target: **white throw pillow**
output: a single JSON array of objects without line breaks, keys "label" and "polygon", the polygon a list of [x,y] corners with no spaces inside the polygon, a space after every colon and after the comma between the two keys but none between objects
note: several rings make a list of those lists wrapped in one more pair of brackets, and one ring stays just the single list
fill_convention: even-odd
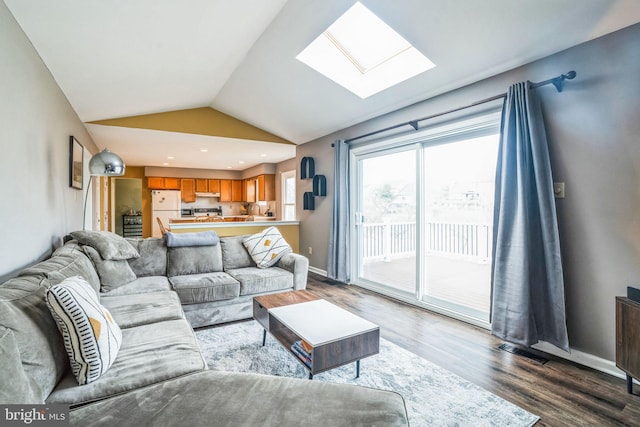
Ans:
[{"label": "white throw pillow", "polygon": [[94,381],[107,371],[114,361],[120,348],[122,340],[122,334],[120,329],[113,319],[109,311],[99,303],[98,295],[81,276],[73,276],[48,289],[46,295],[46,301],[62,335],[73,373],[80,385],[87,384]]},{"label": "white throw pillow", "polygon": [[242,242],[259,268],[267,268],[275,265],[282,256],[293,251],[290,246],[282,236],[276,227],[269,227],[261,232],[248,237]]}]

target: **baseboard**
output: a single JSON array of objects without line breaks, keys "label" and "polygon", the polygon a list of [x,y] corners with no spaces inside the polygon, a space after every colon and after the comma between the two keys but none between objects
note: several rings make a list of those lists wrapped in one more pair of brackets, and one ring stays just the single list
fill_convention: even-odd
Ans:
[{"label": "baseboard", "polygon": [[327,271],[314,267],[310,266],[308,268],[309,271],[322,276],[327,277]]},{"label": "baseboard", "polygon": [[[615,362],[587,353],[578,350],[572,349],[567,353],[546,342],[541,342],[531,347],[544,352],[576,363],[622,379],[626,379],[626,374],[615,366]],[[635,379],[634,382],[638,383]]]}]

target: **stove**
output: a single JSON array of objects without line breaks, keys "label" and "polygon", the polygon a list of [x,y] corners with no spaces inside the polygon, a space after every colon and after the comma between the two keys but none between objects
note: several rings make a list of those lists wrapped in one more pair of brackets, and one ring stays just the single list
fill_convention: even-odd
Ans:
[{"label": "stove", "polygon": [[222,207],[220,206],[217,208],[194,208],[194,216],[198,217],[199,216],[213,216],[222,215]]}]

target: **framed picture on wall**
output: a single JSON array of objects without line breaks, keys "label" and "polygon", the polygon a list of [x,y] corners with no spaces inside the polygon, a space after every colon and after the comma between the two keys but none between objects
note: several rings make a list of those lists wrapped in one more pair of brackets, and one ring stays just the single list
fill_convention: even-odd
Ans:
[{"label": "framed picture on wall", "polygon": [[74,136],[70,136],[70,151],[69,182],[69,186],[77,189],[82,190],[83,186],[83,152],[84,148],[77,140]]}]

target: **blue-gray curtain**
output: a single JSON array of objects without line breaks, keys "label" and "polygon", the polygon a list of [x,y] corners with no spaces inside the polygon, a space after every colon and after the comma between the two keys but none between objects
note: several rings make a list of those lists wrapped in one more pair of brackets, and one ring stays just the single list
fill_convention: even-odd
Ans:
[{"label": "blue-gray curtain", "polygon": [[569,346],[566,326],[563,272],[550,162],[545,130],[539,100],[527,81],[509,87],[503,108],[495,192],[492,279],[492,334],[510,342],[528,346],[544,341],[569,352]]},{"label": "blue-gray curtain", "polygon": [[334,144],[334,172],[333,207],[328,250],[327,274],[329,278],[346,283],[348,283],[350,278],[350,257],[349,232],[349,145],[342,140],[337,140]]}]

